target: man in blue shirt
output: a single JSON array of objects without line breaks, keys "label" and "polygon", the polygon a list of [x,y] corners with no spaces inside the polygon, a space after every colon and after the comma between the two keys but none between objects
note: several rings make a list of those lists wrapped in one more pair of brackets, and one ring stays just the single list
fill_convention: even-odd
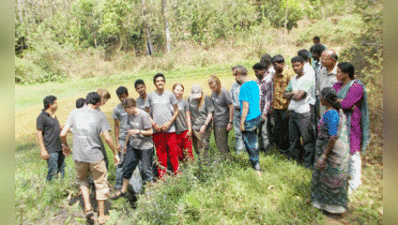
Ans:
[{"label": "man in blue shirt", "polygon": [[240,130],[242,133],[243,140],[249,155],[249,159],[253,167],[260,176],[261,174],[260,170],[259,157],[259,148],[258,143],[257,130],[261,121],[261,113],[259,104],[260,102],[259,91],[259,87],[255,81],[251,81],[247,74],[247,70],[243,65],[239,65],[233,68],[233,74],[237,83],[243,83],[240,89],[239,98],[241,113]]}]

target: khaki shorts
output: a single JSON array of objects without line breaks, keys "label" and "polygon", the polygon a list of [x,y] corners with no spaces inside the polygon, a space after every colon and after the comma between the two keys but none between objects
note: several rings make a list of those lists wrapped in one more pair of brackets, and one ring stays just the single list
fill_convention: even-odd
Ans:
[{"label": "khaki shorts", "polygon": [[107,200],[109,196],[109,186],[107,180],[107,171],[104,159],[100,161],[94,163],[78,162],[75,161],[75,166],[77,178],[77,182],[79,183],[79,186],[84,186],[88,188],[89,188],[89,174],[91,173],[92,177],[94,181],[96,192],[96,199],[99,200]]}]

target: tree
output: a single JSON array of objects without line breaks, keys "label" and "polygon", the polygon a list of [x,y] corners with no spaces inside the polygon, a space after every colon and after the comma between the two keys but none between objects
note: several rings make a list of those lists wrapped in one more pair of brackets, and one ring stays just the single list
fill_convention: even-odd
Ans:
[{"label": "tree", "polygon": [[162,0],[162,12],[164,20],[165,28],[166,46],[167,52],[170,52],[171,50],[171,37],[169,27],[168,21],[167,6],[167,0]]}]

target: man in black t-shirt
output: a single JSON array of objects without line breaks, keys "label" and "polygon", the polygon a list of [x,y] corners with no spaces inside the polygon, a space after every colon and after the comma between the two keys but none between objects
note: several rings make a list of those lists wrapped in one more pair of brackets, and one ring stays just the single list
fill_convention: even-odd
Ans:
[{"label": "man in black t-shirt", "polygon": [[62,178],[64,177],[65,157],[62,152],[63,148],[60,138],[60,133],[61,129],[55,113],[58,107],[57,100],[55,96],[51,95],[44,98],[43,102],[44,108],[41,113],[38,117],[36,121],[37,136],[40,148],[40,154],[42,159],[47,160],[48,168],[47,181],[51,181],[51,180],[56,174],[60,173]]}]

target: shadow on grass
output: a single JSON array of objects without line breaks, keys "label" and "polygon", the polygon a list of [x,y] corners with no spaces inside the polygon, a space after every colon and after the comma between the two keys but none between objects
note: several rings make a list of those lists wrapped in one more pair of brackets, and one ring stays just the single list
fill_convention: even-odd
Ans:
[{"label": "shadow on grass", "polygon": [[28,143],[21,144],[17,144],[15,148],[16,153],[17,152],[21,152],[29,150],[35,148],[39,147],[37,143],[31,142],[26,142]]}]

